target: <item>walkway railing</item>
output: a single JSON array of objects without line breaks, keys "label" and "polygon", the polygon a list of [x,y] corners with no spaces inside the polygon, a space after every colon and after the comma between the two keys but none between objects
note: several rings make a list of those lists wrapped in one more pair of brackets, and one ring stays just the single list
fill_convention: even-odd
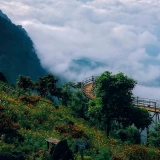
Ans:
[{"label": "walkway railing", "polygon": [[[157,112],[160,113],[160,101],[146,98],[134,97],[134,100],[133,101],[135,105],[140,107],[145,108],[149,111],[153,112]],[[96,78],[97,80],[98,76],[92,76],[87,78],[83,81],[82,80],[81,87],[83,92],[88,98],[93,99],[95,98],[94,91],[93,93],[96,82]]]},{"label": "walkway railing", "polygon": [[90,84],[96,82],[96,78],[97,80],[98,76],[92,76],[90,77],[89,77],[82,81],[81,86],[82,88],[88,84]]}]

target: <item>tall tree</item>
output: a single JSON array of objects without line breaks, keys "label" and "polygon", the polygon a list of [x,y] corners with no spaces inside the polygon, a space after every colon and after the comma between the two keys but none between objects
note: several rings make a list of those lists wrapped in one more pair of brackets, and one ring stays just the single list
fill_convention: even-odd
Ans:
[{"label": "tall tree", "polygon": [[75,89],[76,84],[72,82],[68,82],[64,83],[61,87],[61,101],[62,105],[67,106],[68,106],[72,98],[73,92]]},{"label": "tall tree", "polygon": [[17,84],[16,82],[17,86],[17,87],[22,88],[26,91],[34,89],[33,88],[33,82],[30,77],[22,76],[24,75],[19,75],[18,79],[17,80]]},{"label": "tall tree", "polygon": [[58,78],[57,80],[52,74],[47,74],[46,76],[42,77],[39,78],[38,81],[35,82],[35,88],[39,94],[43,97],[55,96],[59,95],[58,91],[60,90],[56,87],[56,83],[58,82]]},{"label": "tall tree", "polygon": [[113,75],[111,74],[113,73],[107,71],[103,73],[97,78],[96,84],[97,83],[95,90],[96,99],[91,101],[89,104],[89,110],[90,114],[96,117],[100,122],[102,124],[107,127],[106,128],[107,132],[107,136],[109,136],[110,127],[111,123],[112,120],[116,120],[117,122],[121,121],[121,122],[129,119],[128,114],[131,107],[133,107],[133,96],[132,91],[136,84],[136,81],[126,76],[122,73],[121,72],[117,74]]},{"label": "tall tree", "polygon": [[61,99],[62,105],[70,107],[74,113],[77,117],[86,118],[85,116],[87,111],[87,104],[88,100],[84,95],[81,90],[81,84],[80,82],[76,83],[72,82],[66,82],[68,83],[64,83],[61,87],[62,87],[61,94]]}]

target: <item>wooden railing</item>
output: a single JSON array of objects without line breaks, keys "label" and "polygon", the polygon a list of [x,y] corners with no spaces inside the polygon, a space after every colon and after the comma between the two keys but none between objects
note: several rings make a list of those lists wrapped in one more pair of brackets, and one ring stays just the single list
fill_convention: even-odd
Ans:
[{"label": "wooden railing", "polygon": [[99,77],[97,76],[93,76],[89,77],[82,81],[81,86],[82,88],[86,86],[88,84],[90,84],[96,82],[96,79]]},{"label": "wooden railing", "polygon": [[154,108],[157,107],[155,108],[160,108],[160,105],[158,100],[150,99],[146,98],[134,97],[134,104],[138,106],[145,106]]},{"label": "wooden railing", "polygon": [[[148,111],[160,113],[160,101],[146,98],[134,97],[133,103],[137,106],[141,107],[142,108],[146,108]],[[93,99],[95,98],[94,92],[94,88],[96,84],[96,79],[99,77],[97,76],[93,76],[86,78],[83,82],[82,80],[81,87],[81,88],[83,92],[88,98]]]}]

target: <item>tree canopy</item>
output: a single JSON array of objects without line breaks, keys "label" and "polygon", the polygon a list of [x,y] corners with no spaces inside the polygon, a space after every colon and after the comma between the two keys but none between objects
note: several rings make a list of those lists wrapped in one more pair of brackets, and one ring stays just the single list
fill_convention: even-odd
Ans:
[{"label": "tree canopy", "polygon": [[66,106],[71,108],[74,113],[74,115],[78,117],[85,118],[87,110],[87,104],[88,100],[82,92],[81,89],[81,84],[80,82],[76,83],[72,82],[68,82],[64,83],[61,87],[61,101],[62,105]]},{"label": "tree canopy", "polygon": [[[106,128],[107,132],[107,136],[109,136],[110,127],[111,123],[113,120],[121,124],[125,127],[130,125],[135,124],[135,126],[139,128],[143,128],[151,123],[148,112],[145,111],[138,108],[135,108],[133,104],[133,99],[134,99],[132,91],[135,86],[137,83],[134,79],[130,78],[122,73],[121,72],[117,74],[114,75],[110,72],[106,71],[100,75],[97,79],[96,82],[95,93],[96,97],[95,99],[90,101],[89,104],[89,113],[93,116],[98,119],[99,123],[103,124],[105,130]],[[143,114],[145,121],[146,119],[149,121],[142,123],[138,124],[137,119],[135,119],[135,114],[138,114],[138,117],[141,117]]]},{"label": "tree canopy", "polygon": [[22,76],[24,75],[19,75],[18,79],[17,80],[17,84],[16,82],[17,87],[22,88],[26,91],[33,89],[33,82],[30,77]]},{"label": "tree canopy", "polygon": [[149,136],[148,140],[148,144],[151,146],[152,146],[160,148],[160,135],[159,137],[160,133],[160,123],[159,122],[156,126],[155,124],[154,130],[150,130],[149,133],[148,138]]},{"label": "tree canopy", "polygon": [[58,83],[58,79],[54,76],[51,74],[47,74],[46,76],[42,77],[39,78],[38,81],[35,82],[35,88],[42,97],[56,96],[59,95],[58,91],[59,91],[57,87],[56,86],[57,81]]}]

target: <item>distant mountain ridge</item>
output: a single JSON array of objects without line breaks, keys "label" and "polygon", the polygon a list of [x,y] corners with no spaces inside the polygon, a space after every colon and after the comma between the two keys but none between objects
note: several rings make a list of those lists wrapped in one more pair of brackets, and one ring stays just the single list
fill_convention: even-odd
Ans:
[{"label": "distant mountain ridge", "polygon": [[40,61],[38,58],[32,41],[25,30],[19,25],[18,26],[12,23],[10,19],[0,10],[0,72],[4,73],[8,81],[8,82],[13,83],[15,84],[16,80],[17,79],[19,74],[22,74],[26,76],[30,76],[33,80],[39,78],[37,77],[43,76],[47,73],[46,72],[41,66]]}]

